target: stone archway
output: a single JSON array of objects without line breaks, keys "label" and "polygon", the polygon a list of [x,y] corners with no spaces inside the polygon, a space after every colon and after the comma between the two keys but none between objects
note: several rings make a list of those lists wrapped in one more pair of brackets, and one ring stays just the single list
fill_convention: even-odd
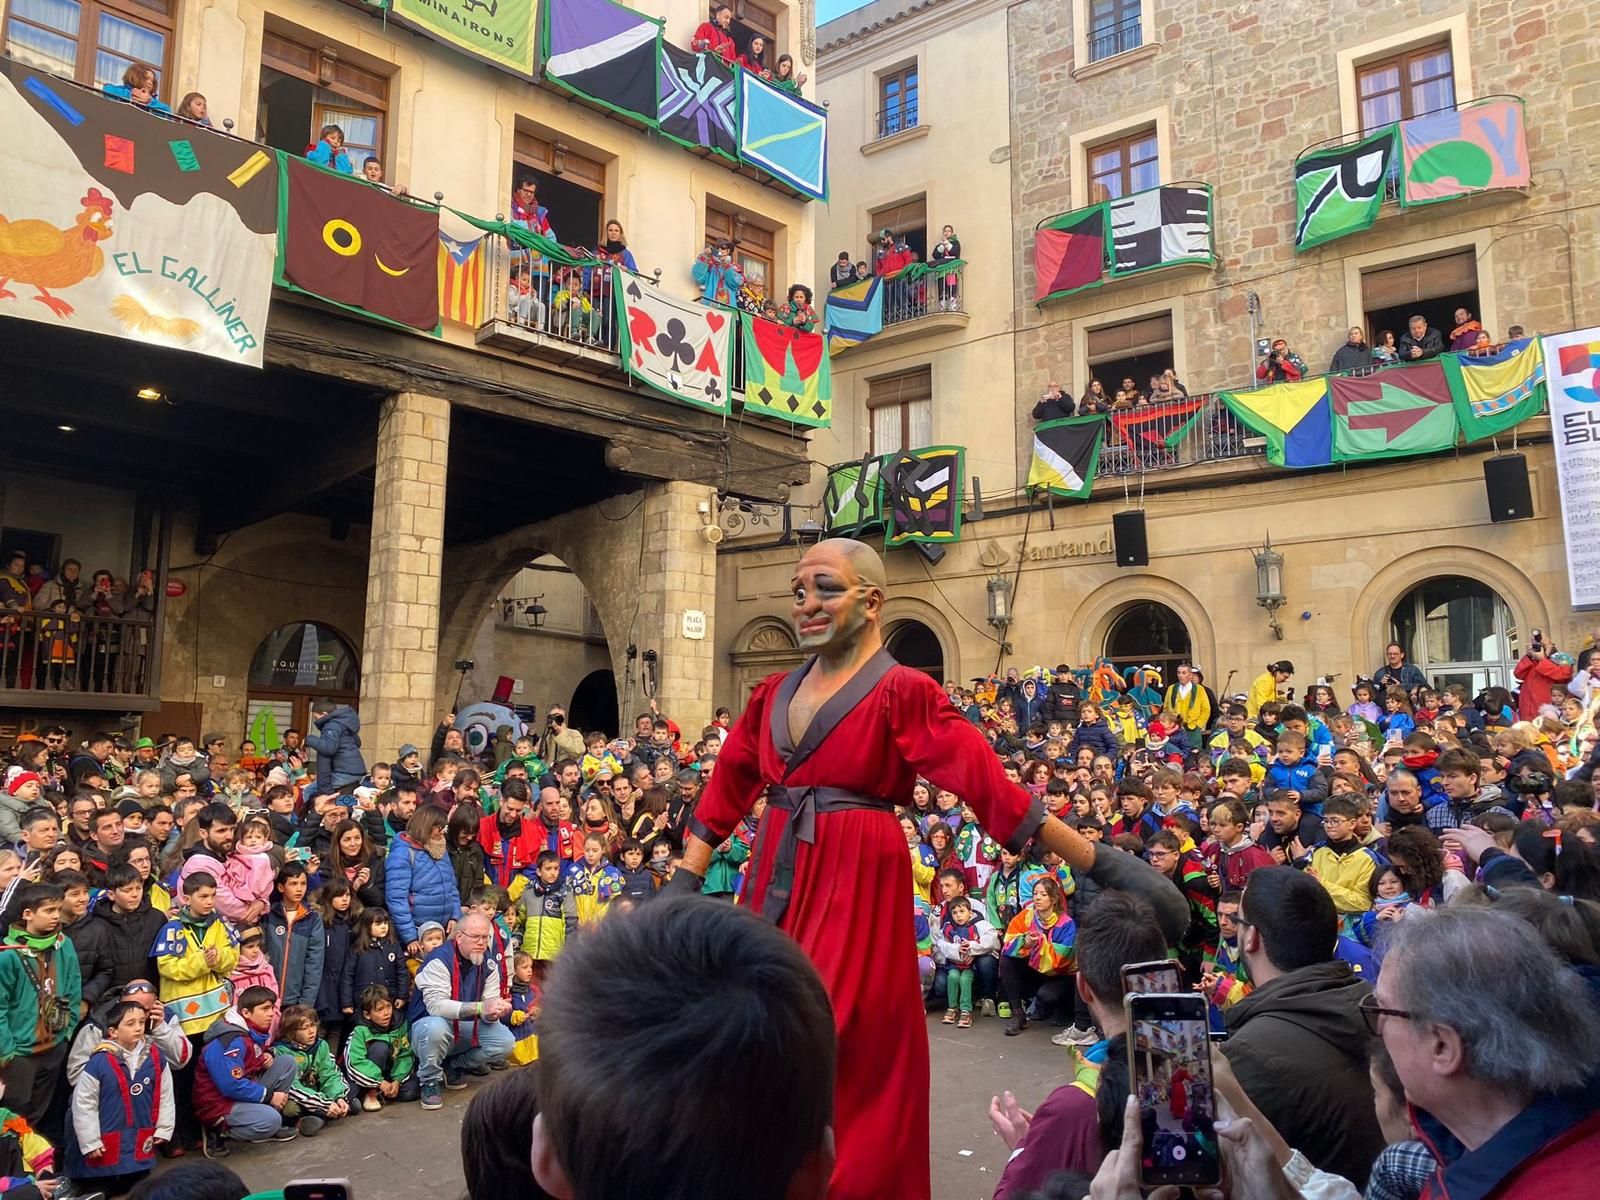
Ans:
[{"label": "stone archway", "polygon": [[885,627],[884,646],[900,664],[927,674],[942,686],[947,677],[944,649],[936,633],[920,620],[906,618]]},{"label": "stone archway", "polygon": [[1215,632],[1205,608],[1192,593],[1172,580],[1153,575],[1137,574],[1114,578],[1093,591],[1080,603],[1077,612],[1077,634],[1067,642],[1077,646],[1076,663],[1090,664],[1103,655],[1114,626],[1134,605],[1155,603],[1171,611],[1188,633],[1188,658],[1205,668],[1208,683],[1216,690],[1222,682],[1211,677],[1217,668]]},{"label": "stone archway", "polygon": [[734,647],[729,656],[735,670],[736,694],[727,700],[730,708],[742,709],[754,687],[763,679],[772,674],[792,670],[805,660],[805,652],[799,649],[790,622],[774,616],[761,616],[749,621],[734,639]]}]

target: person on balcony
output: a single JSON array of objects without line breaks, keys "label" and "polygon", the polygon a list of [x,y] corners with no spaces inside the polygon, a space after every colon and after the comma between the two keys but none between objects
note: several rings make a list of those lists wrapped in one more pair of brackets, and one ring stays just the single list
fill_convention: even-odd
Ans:
[{"label": "person on balcony", "polygon": [[[26,612],[33,608],[33,592],[26,581],[27,557],[22,550],[10,552],[4,571],[0,573],[0,611],[7,613]],[[5,687],[16,687],[28,629],[19,618],[0,615],[0,669]]]},{"label": "person on balcony", "polygon": [[691,42],[691,50],[697,53],[711,53],[717,55],[726,65],[733,66],[737,60],[737,53],[734,41],[729,31],[733,17],[733,11],[730,5],[719,3],[713,6],[710,20],[701,24],[697,29]]},{"label": "person on balcony", "polygon": [[1354,370],[1373,365],[1375,360],[1374,351],[1366,343],[1364,331],[1360,326],[1354,326],[1349,329],[1346,343],[1342,345],[1334,352],[1330,364],[1329,371],[1334,373]]},{"label": "person on balcony", "polygon": [[1386,329],[1379,332],[1376,345],[1372,349],[1372,359],[1380,365],[1391,365],[1399,360],[1399,350],[1395,333],[1391,330]]},{"label": "person on balcony", "polygon": [[370,184],[399,197],[404,197],[408,195],[406,187],[402,185],[390,185],[385,182],[383,162],[377,157],[369,154],[363,162],[361,175],[363,179]]},{"label": "person on balcony", "polygon": [[597,321],[600,327],[598,340],[609,347],[612,343],[611,329],[614,319],[614,310],[612,302],[613,270],[618,267],[637,274],[637,263],[627,244],[624,228],[618,220],[611,219],[606,222],[603,241],[597,251],[597,256],[604,265],[593,268],[593,285],[591,293],[598,316]]},{"label": "person on balcony", "polygon": [[726,239],[721,239],[706,248],[695,260],[692,269],[693,279],[701,289],[701,302],[733,307],[740,287],[744,284],[744,276],[733,257],[734,244]]},{"label": "person on balcony", "polygon": [[794,60],[790,54],[782,54],[776,62],[776,71],[772,81],[776,87],[788,91],[797,96],[801,94],[801,88],[807,81],[807,75],[802,72],[797,75],[794,69]]},{"label": "person on balcony", "polygon": [[1456,352],[1473,350],[1476,346],[1481,334],[1487,335],[1481,323],[1465,307],[1459,307],[1454,311],[1455,326],[1452,330],[1449,349]]},{"label": "person on balcony", "polygon": [[534,329],[543,329],[545,322],[546,308],[531,284],[528,263],[516,262],[511,266],[507,289],[507,310],[515,322]]},{"label": "person on balcony", "polygon": [[1285,339],[1280,338],[1273,341],[1269,352],[1257,366],[1256,378],[1270,382],[1297,381],[1310,373],[1303,360],[1298,354],[1290,349]]},{"label": "person on balcony", "polygon": [[51,608],[57,600],[62,601],[68,609],[81,613],[87,610],[90,604],[89,590],[85,587],[81,578],[81,563],[75,559],[64,559],[56,575],[39,593],[38,608]]},{"label": "person on balcony", "polygon": [[1169,367],[1162,374],[1150,377],[1150,391],[1148,397],[1148,403],[1153,405],[1173,402],[1186,398],[1188,394],[1186,388],[1175,375],[1173,369]]},{"label": "person on balcony", "polygon": [[306,151],[306,159],[312,163],[346,175],[355,175],[355,168],[344,146],[344,134],[341,127],[335,124],[321,126],[318,141]]},{"label": "person on balcony", "polygon": [[830,287],[835,289],[845,286],[856,281],[857,276],[848,251],[841,251],[830,272]]},{"label": "person on balcony", "polygon": [[1427,319],[1421,315],[1413,315],[1409,320],[1407,333],[1400,337],[1398,344],[1400,362],[1410,362],[1434,357],[1444,351],[1443,338],[1439,331],[1429,326]]},{"label": "person on balcony", "polygon": [[[934,265],[961,260],[961,246],[952,226],[947,224],[942,229],[941,239],[930,250],[929,261]],[[960,311],[959,275],[952,270],[939,278],[940,311]]]},{"label": "person on balcony", "polygon": [[912,258],[909,245],[902,239],[897,241],[892,231],[885,229],[881,231],[874,266],[875,274],[882,277],[891,277],[897,275],[911,264]]},{"label": "person on balcony", "polygon": [[171,108],[157,97],[158,82],[155,70],[147,64],[134,62],[124,70],[121,84],[108,86],[102,89],[107,96],[129,102],[153,112],[171,114]]},{"label": "person on balcony", "polygon": [[558,240],[549,219],[549,210],[538,203],[536,182],[530,175],[521,179],[515,186],[511,204],[510,223],[521,225],[535,233],[552,240]]},{"label": "person on balcony", "polygon": [[815,329],[819,319],[813,305],[813,295],[811,289],[805,285],[793,284],[788,291],[786,303],[778,314],[778,320],[800,332],[809,333]]},{"label": "person on balcony", "polygon": [[1032,410],[1032,417],[1035,422],[1043,422],[1071,417],[1076,410],[1075,400],[1058,383],[1051,381]]},{"label": "person on balcony", "polygon": [[765,63],[767,45],[765,37],[756,33],[750,37],[745,51],[739,58],[739,65],[746,70],[766,80],[772,80],[772,73]]}]

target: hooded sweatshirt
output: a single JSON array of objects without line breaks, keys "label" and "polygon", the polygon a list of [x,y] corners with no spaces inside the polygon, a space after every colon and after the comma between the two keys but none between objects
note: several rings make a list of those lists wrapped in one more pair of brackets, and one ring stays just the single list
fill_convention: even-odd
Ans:
[{"label": "hooded sweatshirt", "polygon": [[225,1122],[235,1103],[265,1104],[268,1096],[267,1089],[256,1080],[273,1063],[268,1031],[251,1027],[237,1009],[230,1007],[209,1026],[202,1038],[201,1069],[195,1073],[192,1093],[195,1115],[204,1125],[214,1126]]},{"label": "hooded sweatshirt", "polygon": [[1371,1040],[1357,1005],[1372,990],[1346,963],[1332,961],[1299,968],[1260,985],[1225,1011],[1225,1022],[1231,1038],[1222,1047],[1241,1086],[1276,1128],[1284,1132],[1315,1167],[1338,1174],[1364,1188],[1372,1162],[1386,1144],[1374,1112],[1374,1096],[1368,1073],[1367,1050]]}]

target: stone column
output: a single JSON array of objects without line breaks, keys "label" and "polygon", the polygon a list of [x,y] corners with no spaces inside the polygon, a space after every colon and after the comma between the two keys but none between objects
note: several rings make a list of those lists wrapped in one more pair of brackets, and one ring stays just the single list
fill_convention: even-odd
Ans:
[{"label": "stone column", "polygon": [[[659,654],[656,699],[661,711],[678,721],[687,740],[697,740],[701,724],[708,723],[718,702],[713,693],[716,586],[716,549],[701,535],[708,518],[698,510],[703,502],[715,513],[715,489],[685,481],[648,485],[641,515],[644,522],[644,548],[637,591],[641,599],[638,646],[641,653],[652,648]],[[706,635],[700,640],[683,637],[684,611],[704,613]],[[631,701],[624,696],[623,729],[629,733],[634,712],[643,711],[646,701],[638,686]],[[642,659],[636,670],[642,672]]]},{"label": "stone column", "polygon": [[360,693],[363,752],[368,762],[392,760],[398,747],[409,741],[425,749],[438,716],[433,710],[440,611],[440,589],[450,421],[450,402],[433,396],[406,392],[389,396],[380,408]]}]

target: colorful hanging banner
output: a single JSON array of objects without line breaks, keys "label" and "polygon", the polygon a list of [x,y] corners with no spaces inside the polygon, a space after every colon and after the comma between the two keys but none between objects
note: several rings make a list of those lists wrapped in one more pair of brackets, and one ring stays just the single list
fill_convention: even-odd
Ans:
[{"label": "colorful hanging banner", "polygon": [[1576,609],[1600,609],[1600,514],[1600,327],[1543,338],[1542,351],[1548,387],[1552,434],[1557,467],[1571,604]]},{"label": "colorful hanging banner", "polygon": [[534,0],[460,0],[459,5],[444,3],[440,0],[387,0],[388,11],[400,23],[471,56],[526,79],[532,79],[535,53]]},{"label": "colorful hanging banner", "polygon": [[828,197],[827,154],[827,121],[825,111],[791,92],[772,86],[753,73],[740,69],[739,76],[739,158],[757,166],[806,195],[824,202]]},{"label": "colorful hanging banner", "polygon": [[831,368],[824,334],[803,331],[763,318],[741,313],[739,318],[743,340],[744,386],[744,410],[778,417],[792,423],[816,427],[831,425]]},{"label": "colorful hanging banner", "polygon": [[1190,422],[1182,419],[1198,412],[1205,401],[1197,398],[1187,398],[1182,400],[1112,412],[1111,419],[1128,448],[1130,461],[1135,466],[1142,465],[1144,454],[1170,451],[1188,430]]},{"label": "colorful hanging banner", "polygon": [[1307,380],[1276,384],[1254,390],[1217,393],[1228,409],[1247,428],[1266,439],[1266,459],[1275,466],[1298,468],[1326,466],[1332,462],[1332,423],[1327,376]]},{"label": "colorful hanging banner", "polygon": [[27,67],[13,58],[0,58],[0,126],[6,145],[5,169],[0,172],[0,315],[95,333],[261,367],[278,226],[277,179],[270,153],[250,143],[192,124],[167,119]]},{"label": "colorful hanging banner", "polygon": [[735,76],[737,69],[724,63],[718,55],[685,51],[664,41],[660,45],[658,111],[659,129],[665,137],[691,148],[702,147],[731,162],[738,163],[738,88]]},{"label": "colorful hanging banner", "polygon": [[890,548],[914,542],[933,543],[953,543],[960,539],[964,451],[962,447],[940,446],[884,455],[881,468],[885,522],[885,547]]},{"label": "colorful hanging banner", "polygon": [[[446,231],[446,214],[441,210],[439,237],[439,312],[442,319],[475,328],[482,323],[484,310],[484,291],[488,237],[467,227]],[[462,224],[451,219],[451,225],[458,226]]]},{"label": "colorful hanging banner", "polygon": [[280,209],[277,284],[395,324],[437,333],[439,329],[439,210],[408,200],[354,178],[279,152]]},{"label": "colorful hanging banner", "polygon": [[1384,197],[1385,181],[1393,167],[1396,141],[1395,127],[1391,125],[1355,143],[1315,150],[1300,157],[1294,165],[1297,217],[1294,234],[1295,250],[1302,251],[1369,228],[1376,219]]},{"label": "colorful hanging banner", "polygon": [[1086,498],[1092,490],[1106,427],[1105,419],[1100,414],[1042,422],[1034,428],[1032,457],[1027,482],[1028,489],[1042,488],[1056,495],[1071,498]]},{"label": "colorful hanging banner", "polygon": [[1053,218],[1036,230],[1034,244],[1035,296],[1037,304],[1062,298],[1087,288],[1098,286],[1104,279],[1106,267],[1105,231],[1106,223],[1106,205],[1098,204]]},{"label": "colorful hanging banner", "polygon": [[1106,210],[1110,233],[1110,274],[1122,276],[1184,263],[1209,263],[1214,262],[1211,189],[1202,185],[1172,185],[1149,189],[1107,202]]},{"label": "colorful hanging banner", "polygon": [[1399,126],[1404,160],[1400,199],[1403,206],[1427,204],[1488,190],[1529,187],[1531,178],[1522,102],[1516,98],[1499,98],[1403,121]]},{"label": "colorful hanging banner", "polygon": [[1332,448],[1334,461],[1375,460],[1431,453],[1455,447],[1458,430],[1456,412],[1444,366],[1437,359],[1412,366],[1396,366],[1362,376],[1331,376],[1328,382],[1332,414]]},{"label": "colorful hanging banner", "polygon": [[673,296],[635,274],[616,267],[613,286],[619,334],[619,353],[626,373],[667,396],[695,406],[726,414],[729,410],[734,313]]},{"label": "colorful hanging banner", "polygon": [[829,339],[830,353],[837,354],[871,338],[882,331],[884,294],[881,277],[874,277],[846,285],[829,292],[825,302],[825,332]]},{"label": "colorful hanging banner", "polygon": [[1542,410],[1547,398],[1546,373],[1540,343],[1535,339],[1524,338],[1511,341],[1490,355],[1445,354],[1439,357],[1449,378],[1458,420],[1466,441],[1473,442],[1499,434]]},{"label": "colorful hanging banner", "polygon": [[542,75],[548,82],[626,116],[656,125],[658,109],[658,68],[663,22],[610,0],[544,0],[542,31]]},{"label": "colorful hanging banner", "polygon": [[829,467],[823,496],[824,528],[829,533],[856,536],[864,530],[882,523],[883,517],[882,497],[881,458],[868,455],[858,462],[840,464]]}]

